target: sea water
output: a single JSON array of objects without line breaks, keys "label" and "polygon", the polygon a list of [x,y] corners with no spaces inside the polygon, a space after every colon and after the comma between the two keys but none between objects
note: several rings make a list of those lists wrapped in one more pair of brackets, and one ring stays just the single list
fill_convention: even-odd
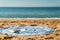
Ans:
[{"label": "sea water", "polygon": [[49,18],[60,17],[60,7],[0,7],[0,18]]}]

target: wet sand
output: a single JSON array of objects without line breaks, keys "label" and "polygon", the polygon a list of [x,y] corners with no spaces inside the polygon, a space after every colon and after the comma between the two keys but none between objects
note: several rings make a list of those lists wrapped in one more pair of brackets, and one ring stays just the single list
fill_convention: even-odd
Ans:
[{"label": "wet sand", "polygon": [[0,20],[0,28],[5,28],[9,26],[43,26],[55,29],[56,31],[53,33],[45,35],[32,36],[11,36],[0,34],[0,40],[60,40],[60,19],[18,19],[14,18],[16,19],[11,18],[13,19],[10,19],[6,18],[8,19],[2,18]]}]

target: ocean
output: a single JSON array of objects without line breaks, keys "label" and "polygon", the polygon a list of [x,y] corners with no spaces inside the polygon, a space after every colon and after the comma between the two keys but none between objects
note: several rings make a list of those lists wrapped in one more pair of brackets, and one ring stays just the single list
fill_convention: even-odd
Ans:
[{"label": "ocean", "polygon": [[0,18],[59,18],[60,16],[60,7],[0,7]]}]

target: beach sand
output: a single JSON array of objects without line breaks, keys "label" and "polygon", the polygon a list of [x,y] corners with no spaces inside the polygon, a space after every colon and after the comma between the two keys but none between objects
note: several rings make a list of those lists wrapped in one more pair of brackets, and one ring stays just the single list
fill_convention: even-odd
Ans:
[{"label": "beach sand", "polygon": [[16,19],[10,18],[12,19],[6,18],[8,19],[2,18],[0,18],[0,28],[5,28],[9,26],[41,26],[45,27],[43,26],[55,29],[56,31],[50,34],[44,35],[32,36],[10,36],[2,34],[0,34],[0,40],[60,40],[60,19],[20,19],[14,18]]}]

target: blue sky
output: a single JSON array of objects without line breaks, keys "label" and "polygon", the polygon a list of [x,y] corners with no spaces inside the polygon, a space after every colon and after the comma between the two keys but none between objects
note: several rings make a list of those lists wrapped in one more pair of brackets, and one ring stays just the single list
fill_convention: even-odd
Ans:
[{"label": "blue sky", "polygon": [[0,0],[0,7],[60,7],[60,0]]}]

